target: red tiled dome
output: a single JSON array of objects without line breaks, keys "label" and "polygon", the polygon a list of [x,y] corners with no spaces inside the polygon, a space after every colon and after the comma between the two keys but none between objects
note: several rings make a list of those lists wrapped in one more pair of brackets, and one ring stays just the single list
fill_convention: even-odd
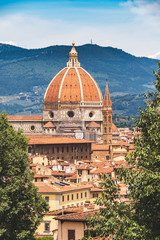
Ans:
[{"label": "red tiled dome", "polygon": [[45,103],[60,102],[72,102],[91,101],[101,101],[103,100],[101,92],[97,84],[94,79],[90,76],[90,74],[80,67],[71,67],[67,67],[63,69],[53,78],[53,79],[49,85],[47,90],[45,94],[44,101]]},{"label": "red tiled dome", "polygon": [[117,133],[118,133],[118,130],[115,124],[113,122],[112,125],[112,132]]}]

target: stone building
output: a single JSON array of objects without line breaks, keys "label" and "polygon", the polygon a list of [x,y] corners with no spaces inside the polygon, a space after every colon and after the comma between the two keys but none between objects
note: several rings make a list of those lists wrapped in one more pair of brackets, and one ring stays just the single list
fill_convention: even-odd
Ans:
[{"label": "stone building", "polygon": [[56,136],[67,136],[74,137],[102,142],[102,140],[107,144],[112,143],[112,103],[109,95],[108,84],[106,87],[106,92],[104,102],[101,91],[98,85],[91,75],[84,69],[80,66],[80,62],[78,60],[78,54],[73,43],[72,49],[69,54],[69,60],[66,67],[61,70],[52,80],[49,85],[44,96],[43,108],[43,112],[42,116],[8,116],[9,121],[15,129],[22,128],[25,134],[34,135],[41,135],[46,134]]},{"label": "stone building", "polygon": [[27,138],[29,139],[28,148],[28,152],[32,155],[41,155],[43,154],[47,156],[49,160],[58,159],[60,159],[68,161],[74,163],[75,160],[90,159],[91,159],[91,143],[93,142],[83,139],[78,139],[66,137],[58,136],[44,136],[28,135]]}]

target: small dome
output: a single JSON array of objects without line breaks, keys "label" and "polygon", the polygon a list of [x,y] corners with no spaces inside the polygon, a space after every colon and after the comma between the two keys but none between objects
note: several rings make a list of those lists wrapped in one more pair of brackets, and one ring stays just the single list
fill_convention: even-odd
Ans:
[{"label": "small dome", "polygon": [[118,133],[118,130],[115,124],[113,122],[112,124],[112,133]]},{"label": "small dome", "polygon": [[90,128],[100,128],[100,125],[99,124],[95,122],[90,122],[92,123],[89,123],[87,127]]}]

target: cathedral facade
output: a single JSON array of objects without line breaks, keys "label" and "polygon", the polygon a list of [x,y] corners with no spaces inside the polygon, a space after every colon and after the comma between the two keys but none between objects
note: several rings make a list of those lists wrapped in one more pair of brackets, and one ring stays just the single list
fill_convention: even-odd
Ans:
[{"label": "cathedral facade", "polygon": [[42,116],[8,116],[8,119],[11,125],[17,130],[19,128],[23,129],[24,133],[30,135],[36,135],[47,134],[55,136],[67,136],[92,140],[109,144],[112,143],[112,103],[109,94],[108,85],[106,85],[106,90],[104,100],[100,89],[98,85],[91,75],[84,69],[80,66],[80,62],[78,60],[78,55],[73,42],[72,48],[69,54],[69,60],[66,67],[61,70],[51,81],[44,96],[43,108],[43,112]]}]

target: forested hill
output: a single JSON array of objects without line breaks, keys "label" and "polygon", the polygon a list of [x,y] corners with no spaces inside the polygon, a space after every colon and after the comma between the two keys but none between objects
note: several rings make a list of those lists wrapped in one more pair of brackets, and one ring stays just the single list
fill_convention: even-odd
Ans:
[{"label": "forested hill", "polygon": [[[43,96],[48,85],[51,80],[61,69],[65,67],[68,61],[71,48],[71,46],[55,46],[39,49],[31,49],[31,50],[4,44],[0,44],[0,112],[4,110],[9,114],[41,114],[43,105]],[[150,90],[153,86],[153,82],[155,78],[153,74],[153,69],[157,70],[157,60],[141,57],[136,57],[119,49],[110,47],[101,47],[97,45],[88,44],[81,46],[76,46],[79,56],[79,61],[82,67],[88,71],[95,79],[100,87],[103,94],[104,94],[107,78],[109,85],[109,89],[111,94],[111,98],[113,102],[113,109],[116,114],[132,116],[138,114],[138,107],[144,105],[143,101],[142,92]]]},{"label": "forested hill", "polygon": [[[106,78],[108,79],[110,91],[112,93],[116,92],[127,93],[140,93],[147,89],[152,85],[154,78],[153,73],[153,69],[157,69],[157,60],[141,57],[136,57],[123,51],[122,50],[110,47],[102,47],[95,45],[88,44],[81,46],[77,46],[76,49],[79,55],[79,59],[81,66],[87,70],[95,79],[104,93],[105,83],[106,85]],[[68,56],[71,46],[55,46],[39,49],[32,49],[30,50],[9,45],[4,44],[0,44],[0,95],[12,95],[21,92],[31,92],[34,86],[47,86],[56,73],[64,67],[65,67],[68,60]]]}]

